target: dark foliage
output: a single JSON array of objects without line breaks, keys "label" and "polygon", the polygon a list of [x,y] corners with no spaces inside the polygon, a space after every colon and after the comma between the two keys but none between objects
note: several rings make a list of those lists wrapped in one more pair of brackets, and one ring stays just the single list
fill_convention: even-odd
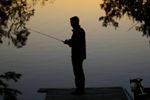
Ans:
[{"label": "dark foliage", "polygon": [[150,35],[150,22],[149,24],[150,20],[150,0],[103,0],[103,2],[104,3],[100,4],[101,9],[105,11],[105,16],[102,16],[98,19],[101,21],[103,21],[103,26],[107,27],[109,25],[113,25],[116,29],[119,25],[118,19],[119,21],[123,16],[127,15],[128,17],[128,18],[137,23],[140,24],[138,27],[136,23],[135,29],[142,32],[143,34],[143,36],[145,36],[149,37]]},{"label": "dark foliage", "polygon": [[23,94],[21,92],[16,89],[9,88],[8,80],[9,81],[14,80],[12,81],[17,82],[20,78],[21,76],[22,75],[14,72],[7,72],[1,75],[0,76],[0,96],[3,96],[3,99],[6,100],[17,100],[17,95],[19,94]]},{"label": "dark foliage", "polygon": [[8,44],[13,43],[15,47],[20,48],[26,45],[27,40],[30,33],[27,27],[26,26],[26,21],[27,23],[30,19],[32,15],[33,16],[35,11],[34,10],[34,6],[39,2],[43,5],[44,5],[49,2],[54,4],[55,0],[30,0],[32,1],[26,0],[0,0],[0,44],[1,44],[5,41],[3,40],[8,40]]},{"label": "dark foliage", "polygon": [[17,47],[19,48],[25,45],[26,43],[27,37],[28,39],[29,32],[26,27],[26,22],[29,21],[30,17],[34,15],[34,10],[31,6],[27,4],[27,0],[0,0],[0,43],[3,43],[4,39],[8,38],[9,44],[10,42],[10,41]]}]

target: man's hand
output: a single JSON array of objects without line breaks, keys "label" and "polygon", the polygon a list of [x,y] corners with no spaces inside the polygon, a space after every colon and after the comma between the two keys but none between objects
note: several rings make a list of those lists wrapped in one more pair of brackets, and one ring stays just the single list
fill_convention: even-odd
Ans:
[{"label": "man's hand", "polygon": [[68,44],[69,42],[69,40],[65,40],[64,43],[64,44]]},{"label": "man's hand", "polygon": [[72,46],[72,42],[70,38],[68,41],[68,39],[64,41],[64,44],[66,44],[71,47]]}]

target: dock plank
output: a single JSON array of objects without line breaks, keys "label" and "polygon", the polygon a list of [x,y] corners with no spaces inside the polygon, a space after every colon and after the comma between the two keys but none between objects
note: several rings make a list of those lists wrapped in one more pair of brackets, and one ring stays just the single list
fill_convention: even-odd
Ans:
[{"label": "dock plank", "polygon": [[45,88],[45,89],[43,88],[38,91],[40,92],[44,93],[43,92],[47,93],[46,96],[45,100],[128,100],[128,99],[125,93],[123,88],[121,87],[102,87],[100,88],[87,88],[85,89],[86,93],[83,95],[72,95],[71,92],[75,89],[71,88]]}]

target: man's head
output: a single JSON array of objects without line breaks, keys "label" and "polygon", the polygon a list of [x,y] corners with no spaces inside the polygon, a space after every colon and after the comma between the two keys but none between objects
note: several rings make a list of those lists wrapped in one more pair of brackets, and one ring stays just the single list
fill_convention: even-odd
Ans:
[{"label": "man's head", "polygon": [[70,19],[71,26],[74,28],[78,26],[79,26],[79,18],[76,16],[72,17]]}]

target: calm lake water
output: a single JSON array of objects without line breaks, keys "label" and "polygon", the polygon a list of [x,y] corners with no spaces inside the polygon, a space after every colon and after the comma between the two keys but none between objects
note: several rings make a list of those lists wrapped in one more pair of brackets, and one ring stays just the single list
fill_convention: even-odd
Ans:
[{"label": "calm lake water", "polygon": [[[149,81],[150,60],[149,62],[150,54],[150,46],[147,37],[142,37],[142,33],[138,32],[134,28],[128,32],[128,29],[135,24],[126,17],[120,20],[120,26],[116,29],[113,27],[104,28],[99,20],[100,15],[101,16],[105,14],[100,8],[99,4],[101,3],[101,0],[56,0],[52,3],[46,3],[44,7],[40,3],[35,6],[35,13],[27,24],[27,27],[53,36],[63,40],[70,38],[72,34],[72,29],[70,25],[69,18],[73,16],[79,16],[81,25],[86,31],[87,58],[84,62],[84,68],[86,79],[86,87],[101,87],[122,86],[130,91],[129,79],[139,77],[144,78],[143,82],[144,86],[149,86],[150,80]],[[70,88],[74,87],[74,78],[72,70],[72,66],[70,57],[71,55],[70,48],[62,43],[58,41],[41,35],[32,31],[28,38],[27,45],[19,49],[12,45],[8,46],[7,42],[1,45],[0,46],[0,57],[1,55],[0,64],[0,69],[2,73],[9,71],[15,71],[23,75],[21,79],[18,83],[12,83],[12,87],[16,87],[18,90],[22,91],[23,95],[19,96],[19,100],[44,100],[45,95],[37,93],[38,88]]]}]

